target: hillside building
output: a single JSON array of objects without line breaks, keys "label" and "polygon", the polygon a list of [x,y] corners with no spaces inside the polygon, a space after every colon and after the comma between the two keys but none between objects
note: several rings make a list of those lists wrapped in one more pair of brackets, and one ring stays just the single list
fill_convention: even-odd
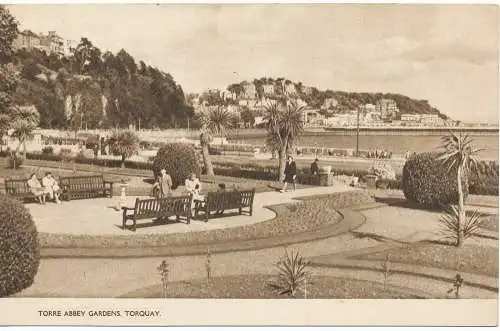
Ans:
[{"label": "hillside building", "polygon": [[244,91],[243,95],[243,99],[252,100],[258,99],[257,98],[257,93],[255,85],[252,83],[248,83],[244,85],[243,84]]},{"label": "hillside building", "polygon": [[28,50],[37,49],[46,52],[47,54],[68,55],[66,49],[67,46],[65,40],[61,37],[54,31],[49,31],[46,35],[42,34],[36,34],[29,30],[25,30],[18,33],[17,37],[14,41],[13,46],[15,50],[24,49]]},{"label": "hillside building", "polygon": [[399,109],[395,101],[391,99],[381,99],[376,102],[376,103],[375,107],[377,112],[380,113],[381,119],[386,120],[395,119],[399,117]]},{"label": "hillside building", "polygon": [[338,103],[338,101],[334,98],[326,98],[322,106],[321,105],[321,109],[327,110],[329,109],[333,109],[337,107]]},{"label": "hillside building", "polygon": [[262,84],[264,96],[267,96],[274,95],[275,91],[274,86],[273,84],[264,84],[263,86]]}]

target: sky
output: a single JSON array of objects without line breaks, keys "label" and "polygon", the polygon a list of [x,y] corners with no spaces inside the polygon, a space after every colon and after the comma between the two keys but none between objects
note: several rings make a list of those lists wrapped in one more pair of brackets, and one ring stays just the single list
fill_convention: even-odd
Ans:
[{"label": "sky", "polygon": [[116,52],[123,48],[135,58],[171,74],[186,93],[199,92],[211,88],[223,88],[232,83],[263,77],[282,77],[322,89],[342,90],[356,92],[381,92],[402,93],[412,98],[428,100],[430,104],[454,119],[466,122],[481,122],[498,123],[499,90],[498,43],[499,34],[498,7],[494,5],[415,5],[305,4],[200,4],[196,5],[162,4],[124,4],[32,5],[8,5],[9,10],[18,19],[21,29],[30,29],[37,33],[54,30],[65,39],[79,40],[85,36],[102,50]]}]

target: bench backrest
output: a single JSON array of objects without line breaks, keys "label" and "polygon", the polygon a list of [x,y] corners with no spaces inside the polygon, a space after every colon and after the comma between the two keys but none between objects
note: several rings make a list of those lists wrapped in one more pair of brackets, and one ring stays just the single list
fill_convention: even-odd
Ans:
[{"label": "bench backrest", "polygon": [[6,179],[5,182],[5,189],[6,193],[11,195],[26,194],[31,192],[29,187],[28,184],[28,179]]},{"label": "bench backrest", "polygon": [[240,191],[227,191],[223,192],[211,192],[207,193],[206,207],[210,210],[218,210],[238,208],[241,206],[242,198]]},{"label": "bench backrest", "polygon": [[255,194],[255,187],[254,189],[248,190],[244,190],[240,191],[241,195],[241,204],[244,206],[252,206]]},{"label": "bench backrest", "polygon": [[187,195],[183,196],[173,197],[156,198],[146,199],[136,199],[134,210],[134,215],[138,217],[152,217],[156,216],[160,213],[163,212],[171,214],[181,214],[185,213],[190,210],[191,206],[191,197]]},{"label": "bench backrest", "polygon": [[69,190],[85,190],[100,189],[104,187],[104,179],[102,175],[94,175],[90,176],[79,176],[65,177],[61,177],[59,182],[61,186],[69,187]]}]

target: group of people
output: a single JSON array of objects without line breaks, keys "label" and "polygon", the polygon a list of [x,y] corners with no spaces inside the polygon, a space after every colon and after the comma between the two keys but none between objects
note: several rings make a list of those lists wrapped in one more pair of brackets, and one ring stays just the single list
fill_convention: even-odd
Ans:
[{"label": "group of people", "polygon": [[[153,191],[152,195],[156,198],[160,198],[172,196],[172,180],[170,176],[165,169],[162,169],[157,179],[153,185]],[[194,209],[196,202],[202,202],[205,200],[205,196],[201,192],[201,183],[194,172],[185,180],[184,184],[186,193],[193,196],[193,202],[191,208]],[[226,192],[226,184],[219,182],[217,192]],[[217,211],[216,214],[220,214],[224,211]]]},{"label": "group of people", "polygon": [[[173,183],[171,177],[164,168],[160,172],[160,174],[153,185],[153,196],[158,198],[167,197],[172,195],[172,187]],[[195,173],[192,173],[189,178],[185,179],[185,187],[186,193],[190,194],[194,196],[195,200],[203,200],[203,196],[201,194],[201,181],[197,178]]]},{"label": "group of people", "polygon": [[29,188],[31,193],[36,197],[40,204],[45,204],[47,197],[57,203],[61,203],[60,199],[61,189],[56,180],[52,175],[51,172],[46,172],[44,176],[41,181],[37,177],[35,173],[32,174],[27,182]]}]

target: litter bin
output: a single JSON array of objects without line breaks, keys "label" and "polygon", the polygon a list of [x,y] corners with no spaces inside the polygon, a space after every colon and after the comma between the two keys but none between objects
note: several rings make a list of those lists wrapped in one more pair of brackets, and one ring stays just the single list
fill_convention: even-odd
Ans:
[{"label": "litter bin", "polygon": [[319,185],[322,186],[333,186],[333,174],[331,171],[331,166],[322,166],[319,171]]}]

